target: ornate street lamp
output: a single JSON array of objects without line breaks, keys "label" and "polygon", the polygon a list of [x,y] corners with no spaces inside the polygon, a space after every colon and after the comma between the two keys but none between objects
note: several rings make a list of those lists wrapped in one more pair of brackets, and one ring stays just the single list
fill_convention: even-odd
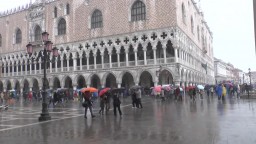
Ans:
[{"label": "ornate street lamp", "polygon": [[[49,56],[52,51],[53,55],[53,56],[57,57],[58,55],[58,49],[56,47],[52,48],[53,43],[48,39],[49,34],[47,32],[43,32],[42,34],[43,48],[44,49],[39,52],[38,58],[42,58],[43,60],[43,71],[44,69],[43,75],[44,73],[43,82],[43,89],[42,94],[43,98],[42,105],[42,112],[39,118],[39,121],[44,121],[51,120],[51,118],[48,111],[48,106],[46,100],[47,95],[46,88],[47,79],[46,76],[46,71],[47,67],[46,64],[48,60],[49,62]],[[26,47],[27,47],[27,52],[32,59],[34,58],[31,56],[33,52],[33,46],[30,42]]]}]

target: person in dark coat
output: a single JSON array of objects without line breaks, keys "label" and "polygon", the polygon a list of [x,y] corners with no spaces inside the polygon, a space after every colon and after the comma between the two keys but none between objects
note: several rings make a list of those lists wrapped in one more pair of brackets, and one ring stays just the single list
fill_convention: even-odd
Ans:
[{"label": "person in dark coat", "polygon": [[116,109],[118,109],[120,117],[121,115],[122,117],[122,114],[120,106],[121,102],[119,98],[119,95],[115,93],[113,95],[113,101],[114,113],[115,117],[117,114],[116,113]]},{"label": "person in dark coat", "polygon": [[82,94],[84,95],[83,96],[84,100],[83,105],[85,108],[85,113],[84,118],[88,119],[87,118],[87,109],[89,108],[91,115],[92,119],[93,117],[94,119],[95,115],[93,115],[92,108],[91,93],[90,92],[86,92]]}]

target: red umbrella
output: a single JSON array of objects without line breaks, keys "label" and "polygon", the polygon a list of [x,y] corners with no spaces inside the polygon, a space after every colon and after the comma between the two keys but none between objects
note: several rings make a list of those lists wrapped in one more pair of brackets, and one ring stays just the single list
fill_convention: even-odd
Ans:
[{"label": "red umbrella", "polygon": [[101,90],[99,94],[100,97],[104,95],[104,94],[110,90],[110,88],[105,88]]}]

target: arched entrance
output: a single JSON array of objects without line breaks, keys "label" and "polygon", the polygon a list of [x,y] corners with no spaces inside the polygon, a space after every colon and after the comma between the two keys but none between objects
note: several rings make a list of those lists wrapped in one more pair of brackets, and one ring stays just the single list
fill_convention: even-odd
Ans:
[{"label": "arched entrance", "polygon": [[91,86],[98,89],[101,87],[100,82],[100,80],[98,76],[97,75],[93,75],[91,79]]},{"label": "arched entrance", "polygon": [[55,77],[53,81],[53,89],[61,88],[60,82],[59,79]]},{"label": "arched entrance", "polygon": [[14,88],[16,91],[20,91],[20,83],[17,81]]},{"label": "arched entrance", "polygon": [[122,79],[122,83],[121,86],[127,88],[127,89],[134,85],[135,85],[133,77],[129,72],[127,72],[123,75]]},{"label": "arched entrance", "polygon": [[72,89],[73,88],[72,83],[72,79],[70,77],[66,77],[65,82],[64,88],[67,88]]},{"label": "arched entrance", "polygon": [[106,77],[106,87],[113,88],[117,88],[116,79],[116,77],[112,74],[111,73],[107,75],[109,76]]},{"label": "arched entrance", "polygon": [[168,71],[167,70],[163,70],[163,72],[162,70],[159,76],[159,83],[160,85],[169,84],[173,84],[173,78],[172,74]]},{"label": "arched entrance", "polygon": [[24,81],[23,92],[27,92],[25,93],[29,92],[29,84],[27,80],[25,79]]},{"label": "arched entrance", "polygon": [[77,79],[77,88],[80,89],[84,87],[86,87],[86,82],[83,76],[79,76]]},{"label": "arched entrance", "polygon": [[140,76],[140,80],[139,85],[145,87],[149,87],[149,88],[154,86],[154,85],[153,81],[152,76],[148,71],[143,71],[145,72],[142,72]]},{"label": "arched entrance", "polygon": [[7,84],[7,90],[11,90],[12,88],[11,83],[8,79]]},{"label": "arched entrance", "polygon": [[39,90],[39,85],[37,80],[35,79],[33,80],[33,84],[32,91],[34,92],[38,92]]}]

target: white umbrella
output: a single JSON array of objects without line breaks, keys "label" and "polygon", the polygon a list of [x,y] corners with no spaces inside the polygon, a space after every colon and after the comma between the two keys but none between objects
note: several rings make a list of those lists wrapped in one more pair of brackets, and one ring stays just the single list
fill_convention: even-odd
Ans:
[{"label": "white umbrella", "polygon": [[203,90],[204,88],[205,87],[201,85],[197,85],[197,88]]}]

